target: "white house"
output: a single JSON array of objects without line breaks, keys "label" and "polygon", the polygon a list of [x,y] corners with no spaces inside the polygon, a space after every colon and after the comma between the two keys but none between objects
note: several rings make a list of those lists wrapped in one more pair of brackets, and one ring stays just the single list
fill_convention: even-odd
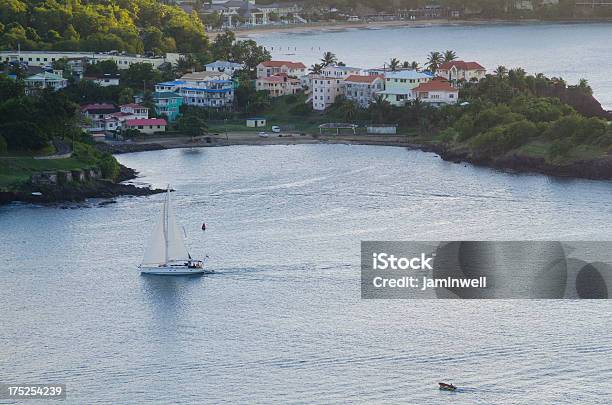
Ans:
[{"label": "white house", "polygon": [[100,61],[109,60],[115,61],[119,69],[128,69],[131,64],[143,62],[149,63],[158,69],[163,63],[170,63],[174,64],[180,59],[181,55],[177,53],[168,53],[163,57],[153,57],[138,55],[134,55],[116,52],[73,52],[51,51],[30,51],[19,50],[15,51],[0,51],[0,61],[7,62],[24,62],[31,66],[37,66],[41,67],[53,65],[52,63],[61,59],[76,59],[74,58],[86,59],[89,63],[94,64]]},{"label": "white house", "polygon": [[323,111],[335,102],[336,97],[345,94],[345,79],[352,75],[360,75],[361,68],[356,68],[344,66],[327,66],[322,71],[320,75],[314,75],[311,77],[312,99],[313,110]]},{"label": "white house", "polygon": [[217,61],[204,65],[204,71],[209,71],[224,72],[232,76],[237,71],[244,69],[244,65],[239,63],[224,61],[217,60]]},{"label": "white house", "polygon": [[125,121],[123,128],[128,129],[137,130],[144,134],[152,134],[158,132],[165,132],[167,124],[165,119],[155,118],[150,119],[133,119]]},{"label": "white house", "polygon": [[350,75],[344,80],[345,86],[345,95],[347,99],[354,101],[360,106],[364,108],[367,108],[377,93],[385,89],[385,83],[383,75],[370,75],[366,76],[360,75]]},{"label": "white house", "polygon": [[269,77],[280,73],[284,73],[289,76],[299,78],[306,75],[306,67],[303,63],[299,62],[283,61],[265,61],[260,63],[257,67],[257,78]]},{"label": "white house", "polygon": [[54,71],[53,73],[45,71],[28,77],[24,80],[25,87],[25,91],[27,95],[33,94],[42,89],[50,88],[56,91],[66,87],[68,83],[67,79],[64,79],[61,74],[61,71]]},{"label": "white house", "polygon": [[119,84],[120,74],[99,74],[101,75],[89,76],[85,76],[84,79],[91,81],[103,87],[114,86],[118,86]]},{"label": "white house", "polygon": [[476,62],[454,61],[446,62],[441,65],[436,72],[437,75],[453,83],[456,83],[464,81],[481,81],[486,75],[486,68]]},{"label": "white house", "polygon": [[414,99],[418,99],[423,102],[435,105],[451,104],[455,104],[458,102],[459,94],[459,90],[451,86],[450,83],[445,80],[438,79],[426,83],[422,83],[412,90]]}]

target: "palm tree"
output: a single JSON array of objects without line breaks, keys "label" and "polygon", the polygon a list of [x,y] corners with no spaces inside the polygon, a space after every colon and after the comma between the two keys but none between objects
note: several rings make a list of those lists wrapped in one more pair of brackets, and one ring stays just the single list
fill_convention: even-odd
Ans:
[{"label": "palm tree", "polygon": [[325,52],[322,59],[321,60],[323,68],[331,65],[335,65],[337,62],[337,56],[333,53],[329,51]]},{"label": "palm tree", "polygon": [[412,61],[409,65],[408,63],[408,68],[409,68],[413,70],[418,71],[420,68],[419,63],[416,61]]},{"label": "palm tree", "polygon": [[376,95],[369,107],[369,111],[372,118],[375,123],[383,123],[391,110],[391,104],[381,95]]},{"label": "palm tree", "polygon": [[427,66],[429,70],[433,73],[435,73],[443,62],[443,55],[439,52],[435,51],[431,51],[428,57]]},{"label": "palm tree", "polygon": [[444,53],[444,62],[450,62],[457,59],[457,56],[455,51],[451,50],[446,50]]},{"label": "palm tree", "polygon": [[391,71],[397,71],[397,70],[400,65],[400,61],[396,58],[392,58],[389,63],[389,67]]},{"label": "palm tree", "polygon": [[311,66],[310,69],[309,69],[312,74],[314,74],[318,75],[322,73],[323,66],[320,64],[316,63]]},{"label": "palm tree", "polygon": [[505,66],[501,65],[497,67],[494,72],[496,76],[500,78],[504,78],[507,75],[508,71],[508,70]]}]

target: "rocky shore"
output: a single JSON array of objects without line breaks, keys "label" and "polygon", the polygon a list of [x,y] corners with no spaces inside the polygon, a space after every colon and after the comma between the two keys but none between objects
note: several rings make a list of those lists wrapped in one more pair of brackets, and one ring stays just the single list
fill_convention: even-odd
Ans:
[{"label": "rocky shore", "polygon": [[0,204],[5,204],[13,202],[20,202],[40,204],[47,204],[67,202],[81,202],[91,198],[111,199],[120,196],[145,196],[160,193],[166,191],[159,189],[153,189],[146,187],[139,187],[129,184],[122,184],[122,182],[136,178],[138,173],[134,170],[121,165],[121,170],[118,181],[116,183],[106,180],[93,180],[79,183],[73,182],[60,185],[35,185],[29,184],[24,186],[18,191],[0,192]]}]

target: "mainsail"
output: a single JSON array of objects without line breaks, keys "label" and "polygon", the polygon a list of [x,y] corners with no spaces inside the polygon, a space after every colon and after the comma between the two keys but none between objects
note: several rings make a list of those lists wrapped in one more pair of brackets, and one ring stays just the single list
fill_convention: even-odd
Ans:
[{"label": "mainsail", "polygon": [[169,188],[161,213],[147,245],[143,258],[142,265],[164,265],[172,261],[185,261],[189,260],[189,254],[184,244],[184,240],[180,228],[177,223],[171,205]]}]

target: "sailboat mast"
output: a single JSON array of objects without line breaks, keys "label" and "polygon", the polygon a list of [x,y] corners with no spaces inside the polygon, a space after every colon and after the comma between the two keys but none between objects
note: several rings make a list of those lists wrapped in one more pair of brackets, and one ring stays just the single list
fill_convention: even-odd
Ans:
[{"label": "sailboat mast", "polygon": [[169,214],[170,194],[170,190],[168,185],[166,200],[164,204],[164,229],[165,251],[165,264],[169,263],[168,262],[168,254],[169,246],[168,233],[169,221],[169,217],[168,212]]}]

